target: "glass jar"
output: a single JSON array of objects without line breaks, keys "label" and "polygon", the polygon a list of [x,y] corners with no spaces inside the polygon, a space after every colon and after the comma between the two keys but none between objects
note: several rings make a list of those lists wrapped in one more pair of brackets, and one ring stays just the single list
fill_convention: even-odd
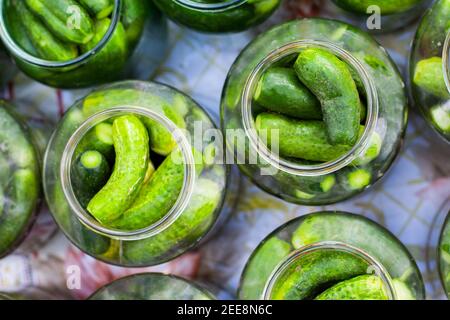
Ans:
[{"label": "glass jar", "polygon": [[2,43],[0,41],[0,68],[2,71],[0,75],[0,88],[1,88],[5,87],[10,80],[14,77],[17,72],[17,70],[15,66],[12,62],[10,58],[6,53],[5,49]]},{"label": "glass jar", "polygon": [[[80,6],[73,8],[72,2],[61,1],[61,6],[50,11],[28,6],[23,2],[16,0],[1,0],[0,36],[19,68],[30,77],[49,86],[61,88],[78,88],[96,85],[120,79],[148,79],[163,57],[166,41],[166,22],[151,1],[129,0],[114,0],[114,5],[96,14],[87,6]],[[66,21],[59,21],[61,16],[66,17]],[[71,31],[74,30],[82,30],[79,34]],[[47,41],[41,41],[44,36]],[[20,19],[14,16],[21,15]]]},{"label": "glass jar", "polygon": [[171,19],[180,24],[199,31],[215,33],[226,32],[236,32],[243,31],[266,20],[276,9],[282,0],[214,0],[210,1],[200,0],[155,0],[155,4]]},{"label": "glass jar", "polygon": [[438,258],[439,268],[441,279],[446,294],[450,299],[450,207],[450,198],[447,202],[447,217],[443,226],[439,242],[438,251]]},{"label": "glass jar", "polygon": [[431,9],[427,11],[420,25],[416,34],[411,53],[410,64],[410,86],[415,104],[419,107],[428,123],[448,142],[450,141],[450,0],[438,0]]},{"label": "glass jar", "polygon": [[[57,223],[68,238],[77,246],[91,256],[109,263],[125,266],[146,266],[159,264],[171,260],[196,245],[208,232],[214,224],[223,208],[222,215],[226,216],[234,207],[236,181],[234,176],[229,177],[229,168],[222,159],[220,132],[203,109],[188,97],[174,89],[161,84],[135,81],[127,81],[108,85],[97,90],[78,101],[68,110],[52,136],[47,149],[44,162],[44,191],[51,211]],[[90,165],[92,157],[82,158],[92,150],[100,152],[105,164],[96,167],[100,173],[97,183],[86,189],[82,187],[97,181],[95,176],[87,175],[88,181],[84,183],[84,169],[95,167]],[[148,165],[144,161],[149,154],[146,139],[142,137],[145,131],[149,133],[151,150]],[[131,127],[123,120],[131,118],[135,119]],[[126,141],[132,137],[139,139],[134,143]],[[114,171],[103,171],[109,165]],[[94,174],[98,171],[86,171]]]},{"label": "glass jar", "polygon": [[343,212],[318,212],[294,219],[275,230],[261,242],[250,258],[242,274],[239,291],[239,299],[274,299],[285,300],[322,299],[344,300],[377,299],[423,299],[425,295],[421,275],[412,257],[404,246],[390,232],[367,218]]},{"label": "glass jar", "polygon": [[[402,144],[407,120],[407,102],[402,79],[395,65],[382,47],[367,34],[345,23],[323,19],[302,19],[280,25],[257,37],[240,55],[231,68],[222,93],[221,112],[222,128],[228,147],[242,172],[262,189],[289,202],[308,205],[322,205],[334,203],[351,197],[363,191],[384,176],[396,157]],[[262,76],[269,68],[290,65],[300,51],[311,48],[334,56],[345,62],[359,83],[361,99],[367,104],[364,128],[360,127],[360,138],[352,148],[346,148],[347,152],[327,162],[314,162],[279,156],[281,148],[269,147],[267,137],[261,136],[256,119],[264,109],[253,98],[257,92],[261,92],[259,84]],[[290,138],[279,128],[279,147]],[[314,86],[320,90],[321,86]],[[328,146],[331,151],[335,150]],[[320,114],[320,103],[318,109]]]},{"label": "glass jar", "polygon": [[0,100],[0,212],[0,258],[6,255],[18,246],[25,236],[32,224],[37,213],[40,202],[41,181],[40,174],[40,161],[38,152],[32,139],[28,128],[21,121],[17,115],[11,110],[15,109],[4,100]]},{"label": "glass jar", "polygon": [[214,296],[205,289],[191,282],[176,276],[157,273],[143,273],[129,276],[116,280],[101,288],[88,298],[91,300],[215,300]]},{"label": "glass jar", "polygon": [[430,0],[411,0],[403,1],[381,0],[368,0],[364,1],[346,0],[333,0],[333,2],[336,6],[344,11],[349,22],[362,28],[374,33],[388,32],[406,26],[414,21],[418,17],[420,16],[430,3]]}]

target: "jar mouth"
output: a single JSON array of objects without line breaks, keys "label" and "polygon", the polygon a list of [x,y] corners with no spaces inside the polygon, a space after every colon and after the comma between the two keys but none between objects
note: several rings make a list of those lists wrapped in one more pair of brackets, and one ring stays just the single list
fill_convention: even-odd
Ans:
[{"label": "jar mouth", "polygon": [[[341,48],[334,43],[316,40],[299,40],[287,44],[269,53],[256,67],[250,75],[245,85],[241,101],[241,111],[244,129],[248,138],[250,139],[250,145],[259,156],[276,169],[293,175],[304,176],[317,176],[329,174],[337,171],[351,164],[358,156],[362,155],[365,150],[369,146],[370,140],[377,126],[379,109],[378,93],[374,81],[360,61],[347,51]],[[317,47],[330,51],[355,69],[361,79],[366,92],[367,100],[367,115],[364,133],[350,151],[338,158],[332,161],[313,165],[303,165],[285,160],[278,155],[271,151],[258,135],[252,113],[252,104],[253,96],[260,78],[265,71],[273,64],[290,55],[298,53],[302,49],[309,47]]]},{"label": "jar mouth", "polygon": [[183,6],[185,6],[192,9],[207,10],[212,10],[210,11],[228,9],[239,6],[247,2],[247,0],[223,0],[222,2],[216,3],[204,3],[198,2],[194,0],[173,0],[177,3]]},{"label": "jar mouth", "polygon": [[[142,107],[127,105],[111,108],[94,114],[85,121],[73,134],[70,138],[66,146],[61,159],[60,170],[60,176],[63,192],[70,207],[82,224],[91,230],[102,235],[119,240],[138,240],[147,238],[160,233],[172,225],[186,208],[191,198],[195,184],[195,160],[189,143],[186,137],[172,121],[156,112]],[[102,225],[86,210],[81,206],[76,196],[72,187],[70,170],[72,166],[74,152],[78,144],[87,132],[93,128],[96,124],[116,116],[125,114],[135,114],[140,116],[147,117],[163,125],[173,136],[183,156],[184,164],[184,178],[182,187],[176,202],[163,218],[148,227],[136,230],[124,230],[109,228]]]},{"label": "jar mouth", "polygon": [[272,273],[268,281],[267,281],[261,297],[265,300],[270,300],[275,286],[285,271],[297,261],[311,253],[323,250],[336,250],[354,255],[365,261],[368,265],[368,275],[370,271],[380,277],[386,290],[389,300],[396,300],[397,298],[392,279],[385,267],[369,254],[363,250],[345,243],[334,241],[323,241],[302,247],[302,248],[294,251],[281,262],[278,265]]},{"label": "jar mouth", "polygon": [[443,54],[443,67],[444,77],[448,92],[450,93],[450,29],[447,35],[446,38],[444,45]]},{"label": "jar mouth", "polygon": [[[79,64],[87,62],[91,58],[107,44],[111,38],[119,22],[121,12],[122,0],[114,0],[114,8],[112,14],[110,25],[106,33],[100,41],[92,49],[73,59],[65,61],[52,61],[39,58],[32,55],[27,52],[19,46],[9,33],[5,18],[0,19],[0,35],[6,47],[16,55],[20,59],[39,67],[50,68],[63,68],[75,66]],[[5,5],[6,0],[0,0],[0,12],[3,18],[4,17]]]}]

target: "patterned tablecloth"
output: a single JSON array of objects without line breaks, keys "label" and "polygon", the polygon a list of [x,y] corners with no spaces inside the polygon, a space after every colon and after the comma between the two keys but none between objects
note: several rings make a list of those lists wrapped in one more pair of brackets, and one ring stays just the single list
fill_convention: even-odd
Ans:
[{"label": "patterned tablecloth", "polygon": [[[212,239],[201,247],[163,265],[149,268],[132,269],[110,266],[92,259],[71,245],[56,227],[46,207],[42,208],[37,222],[25,242],[13,253],[0,261],[0,291],[25,293],[28,297],[45,298],[84,298],[101,285],[124,275],[152,270],[172,273],[195,279],[235,295],[241,272],[251,252],[266,235],[281,224],[295,217],[311,212],[327,209],[348,211],[364,215],[384,225],[405,243],[416,259],[426,282],[428,298],[443,298],[435,261],[436,241],[445,214],[442,208],[450,195],[450,146],[438,138],[415,111],[411,109],[410,121],[403,150],[395,165],[383,180],[363,195],[335,205],[323,207],[308,207],[289,204],[279,200],[263,192],[244,179],[245,192],[241,197],[236,211],[224,228]],[[229,68],[239,53],[254,36],[273,25],[289,19],[307,16],[316,16],[341,18],[329,0],[285,0],[281,7],[269,21],[256,29],[233,35],[204,35],[170,24],[168,51],[154,76],[157,81],[172,85],[190,95],[218,119],[221,90]],[[43,148],[48,135],[63,113],[76,98],[86,94],[87,90],[67,91],[55,90],[32,81],[19,73],[3,91],[4,98],[11,100],[41,137]],[[379,41],[386,47],[402,71],[406,74],[407,56],[416,25],[390,35],[378,36]],[[73,270],[79,270],[82,283],[73,280]]]}]

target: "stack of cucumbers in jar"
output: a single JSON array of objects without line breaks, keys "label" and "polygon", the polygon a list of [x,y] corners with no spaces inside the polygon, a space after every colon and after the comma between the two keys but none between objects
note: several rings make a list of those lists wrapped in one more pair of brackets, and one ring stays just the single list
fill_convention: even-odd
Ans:
[{"label": "stack of cucumbers in jar", "polygon": [[[349,65],[331,52],[321,48],[312,47],[303,50],[291,61],[271,67],[263,73],[255,91],[253,111],[256,129],[262,138],[266,139],[268,147],[273,147],[273,143],[278,143],[279,155],[293,163],[308,166],[337,160],[353,149],[365,130],[364,124],[367,112],[364,99],[366,94],[361,78]],[[371,172],[362,167],[377,158],[381,150],[382,139],[375,131],[365,152],[352,162],[352,167],[362,166],[355,170],[344,170],[339,173],[338,181],[333,174],[320,178],[319,184],[322,193],[330,191],[339,181],[345,189],[358,190],[369,185],[372,179]],[[315,196],[299,190],[296,195],[300,198],[308,199]],[[278,136],[277,141],[272,141],[272,135],[275,131]]]}]

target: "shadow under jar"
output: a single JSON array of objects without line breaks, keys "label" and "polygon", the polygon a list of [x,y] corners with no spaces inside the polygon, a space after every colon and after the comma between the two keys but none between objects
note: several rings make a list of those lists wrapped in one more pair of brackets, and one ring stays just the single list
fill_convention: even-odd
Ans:
[{"label": "shadow under jar", "polygon": [[[25,74],[38,81],[53,87],[64,88],[74,88],[87,87],[125,78],[148,79],[163,56],[166,42],[166,22],[151,1],[131,0],[104,0],[100,1],[80,0],[0,0],[0,37],[18,66]],[[141,68],[145,68],[145,72],[136,68],[135,64],[140,64]],[[142,56],[146,56],[146,61],[142,61]]]},{"label": "shadow under jar", "polygon": [[438,0],[434,5],[425,15],[420,25],[416,34],[411,53],[410,64],[410,86],[416,106],[420,108],[427,121],[438,134],[448,142],[450,141],[450,0]]},{"label": "shadow under jar", "polygon": [[171,19],[180,24],[199,31],[212,33],[235,32],[243,31],[266,20],[276,9],[282,0],[155,0],[155,4]]},{"label": "shadow under jar", "polygon": [[171,260],[196,245],[208,232],[215,223],[220,213],[227,215],[234,206],[231,193],[226,193],[229,182],[231,191],[236,183],[229,180],[229,168],[225,165],[220,153],[216,153],[222,142],[207,132],[217,130],[208,115],[192,100],[176,90],[160,84],[134,81],[128,81],[105,86],[75,103],[67,112],[54,133],[47,148],[44,164],[44,189],[49,206],[56,221],[68,238],[82,250],[94,257],[109,263],[125,266],[142,266],[155,265]]},{"label": "shadow under jar", "polygon": [[214,296],[205,289],[192,282],[176,276],[156,273],[145,273],[130,276],[119,279],[101,288],[88,298],[91,300],[214,300]]},{"label": "shadow under jar", "polygon": [[23,239],[33,223],[40,204],[41,188],[40,161],[39,155],[28,129],[13,111],[14,107],[0,99],[0,258],[6,255],[18,246]]},{"label": "shadow under jar", "polygon": [[402,144],[407,118],[407,102],[404,90],[404,84],[394,64],[384,50],[367,34],[347,24],[332,20],[318,19],[304,19],[286,23],[272,29],[255,39],[240,55],[230,70],[222,95],[221,110],[222,129],[229,148],[242,172],[261,188],[270,193],[290,202],[308,205],[322,205],[334,203],[351,197],[361,192],[383,177],[397,155]]},{"label": "shadow under jar", "polygon": [[318,212],[295,219],[281,226],[264,239],[252,254],[242,274],[239,291],[239,299],[293,300],[319,299],[317,300],[402,300],[425,299],[424,287],[420,273],[415,262],[405,247],[387,230],[367,218],[343,212]]},{"label": "shadow under jar", "polygon": [[351,23],[369,31],[375,33],[391,32],[398,28],[405,27],[419,17],[431,2],[431,0],[404,0],[400,1],[384,0],[333,0],[333,3],[347,13],[346,19]]}]

